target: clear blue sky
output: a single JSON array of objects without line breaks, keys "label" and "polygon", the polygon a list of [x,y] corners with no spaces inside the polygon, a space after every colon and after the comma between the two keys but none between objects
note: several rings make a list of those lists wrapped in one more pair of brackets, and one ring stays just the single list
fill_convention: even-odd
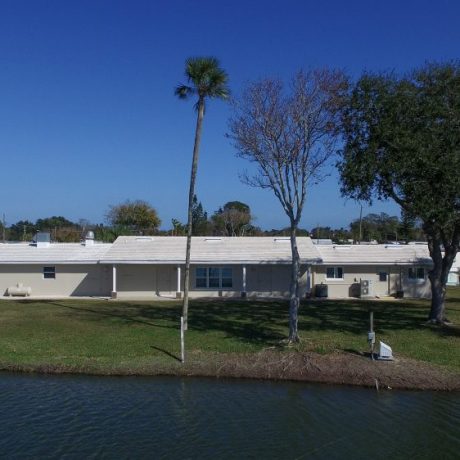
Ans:
[{"label": "clear blue sky", "polygon": [[[73,220],[85,218],[95,223],[102,222],[109,206],[130,199],[144,199],[156,207],[166,229],[170,227],[172,217],[185,221],[195,117],[192,102],[178,101],[173,94],[174,85],[183,81],[184,60],[189,56],[215,55],[229,74],[231,89],[237,96],[246,82],[266,76],[276,76],[287,80],[298,68],[322,66],[338,67],[357,77],[364,69],[404,71],[423,64],[425,60],[444,60],[460,58],[460,2],[454,0],[318,1],[301,0],[161,1],[79,1],[1,0],[0,5],[0,150],[2,161],[0,213],[5,213],[9,225],[19,220],[61,215]],[[267,229],[287,226],[287,220],[279,204],[270,192],[249,188],[239,182],[238,173],[248,165],[235,157],[233,149],[225,137],[229,108],[222,102],[212,102],[206,114],[198,175],[197,194],[209,214],[228,201],[239,200],[249,204],[257,218],[256,224]],[[337,174],[331,170],[331,177],[310,191],[301,226],[307,229],[317,225],[344,226],[359,215],[359,205],[340,197]],[[394,205],[387,203],[363,211],[399,214]]]}]

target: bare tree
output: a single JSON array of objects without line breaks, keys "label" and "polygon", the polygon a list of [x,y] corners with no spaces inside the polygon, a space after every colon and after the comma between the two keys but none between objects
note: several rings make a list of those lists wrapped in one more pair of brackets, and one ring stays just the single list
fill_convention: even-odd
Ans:
[{"label": "bare tree", "polygon": [[230,137],[234,142],[238,156],[253,162],[257,171],[253,174],[245,173],[241,178],[247,185],[271,190],[279,200],[285,213],[289,217],[292,258],[289,317],[289,342],[298,342],[299,275],[300,265],[300,258],[297,246],[296,235],[307,195],[307,187],[312,180],[320,180],[322,169],[335,149],[337,134],[338,107],[343,93],[347,86],[347,80],[341,71],[313,70],[311,71],[299,71],[293,78],[289,91],[285,92],[282,81],[275,79],[267,79],[248,85],[240,100],[234,102],[234,114],[230,122]]}]

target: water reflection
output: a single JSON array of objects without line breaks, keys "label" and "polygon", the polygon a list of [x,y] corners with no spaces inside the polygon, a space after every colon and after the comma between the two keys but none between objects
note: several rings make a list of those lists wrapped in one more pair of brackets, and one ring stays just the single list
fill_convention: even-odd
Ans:
[{"label": "water reflection", "polygon": [[2,423],[0,429],[0,457],[5,458],[138,458],[199,459],[214,458],[339,459],[458,458],[460,450],[460,397],[459,393],[383,392],[356,388],[269,382],[163,378],[109,378],[70,376],[40,376],[0,374],[0,403]]}]

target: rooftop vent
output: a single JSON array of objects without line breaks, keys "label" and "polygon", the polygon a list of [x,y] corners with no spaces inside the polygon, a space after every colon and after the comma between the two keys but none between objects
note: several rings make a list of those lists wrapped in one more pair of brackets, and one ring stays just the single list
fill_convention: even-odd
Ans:
[{"label": "rooftop vent", "polygon": [[95,240],[94,232],[92,231],[88,231],[85,237],[85,246],[89,246],[94,245],[94,238]]},{"label": "rooftop vent", "polygon": [[51,239],[50,238],[50,233],[48,232],[38,232],[36,233],[34,242],[37,247],[49,247]]}]

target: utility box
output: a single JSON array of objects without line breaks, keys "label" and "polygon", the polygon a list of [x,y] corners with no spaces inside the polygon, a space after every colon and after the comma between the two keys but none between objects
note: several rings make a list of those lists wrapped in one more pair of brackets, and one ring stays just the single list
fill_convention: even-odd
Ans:
[{"label": "utility box", "polygon": [[393,358],[392,350],[390,346],[380,341],[380,350],[378,358],[380,360],[384,360],[391,361],[395,358]]},{"label": "utility box", "polygon": [[360,297],[363,298],[369,297],[373,297],[373,288],[372,281],[370,280],[363,279],[361,280],[360,281]]},{"label": "utility box", "polygon": [[315,297],[320,298],[327,298],[328,296],[328,285],[324,284],[319,284],[315,285]]}]

